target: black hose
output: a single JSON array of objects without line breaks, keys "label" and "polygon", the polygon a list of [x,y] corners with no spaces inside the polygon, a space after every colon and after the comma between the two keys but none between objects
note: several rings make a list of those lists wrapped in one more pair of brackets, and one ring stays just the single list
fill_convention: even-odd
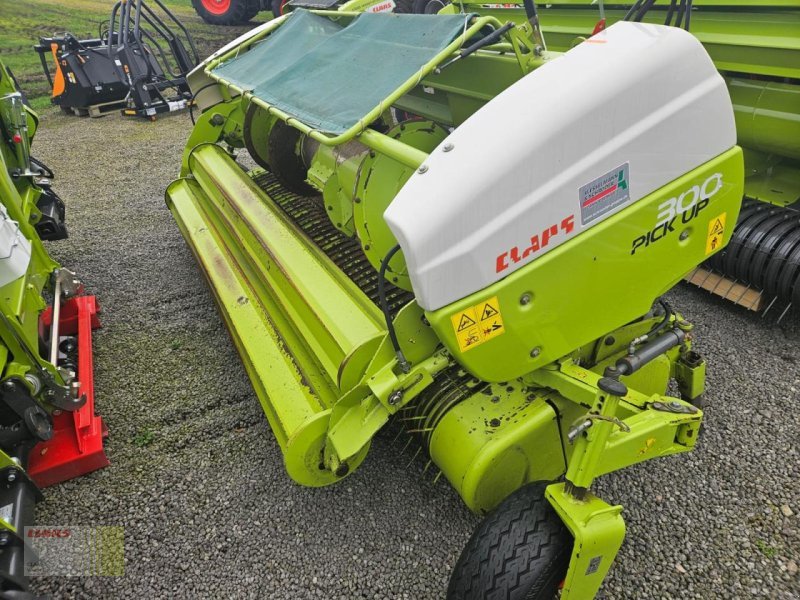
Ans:
[{"label": "black hose", "polygon": [[680,4],[679,4],[676,18],[675,27],[681,27],[686,4],[686,0],[680,0]]},{"label": "black hose", "polygon": [[676,6],[677,0],[670,0],[670,4],[669,6],[664,24],[668,26],[672,24],[671,23]]},{"label": "black hose", "polygon": [[188,106],[189,108],[189,113],[191,121],[194,126],[196,123],[193,112],[193,107],[195,98],[203,91],[208,88],[217,85],[217,82],[212,82],[203,86],[196,92],[193,93],[189,100]]},{"label": "black hose", "polygon": [[630,19],[635,12],[639,9],[641,5],[643,0],[636,0],[636,1],[625,15],[622,20],[626,21],[630,20]]},{"label": "black hose", "polygon": [[650,337],[662,330],[665,326],[666,327],[674,313],[670,305],[663,299],[659,298],[658,302],[663,308],[665,312],[664,318],[649,331],[646,335]]},{"label": "black hose", "polygon": [[640,22],[646,14],[655,3],[656,0],[646,0],[636,15],[633,21]]},{"label": "black hose", "polygon": [[528,21],[534,26],[538,26],[538,13],[536,7],[535,0],[523,0],[523,4]]},{"label": "black hose", "polygon": [[383,259],[380,266],[379,275],[378,287],[380,306],[384,316],[388,331],[389,336],[400,366],[404,373],[408,373],[410,369],[409,365],[400,347],[388,305],[385,288],[386,280],[386,272],[389,263],[392,258],[400,249],[399,243],[391,249]]},{"label": "black hose", "polygon": [[38,167],[42,177],[44,177],[51,180],[55,178],[53,171],[46,165],[41,161],[33,156],[29,156],[32,165]]}]

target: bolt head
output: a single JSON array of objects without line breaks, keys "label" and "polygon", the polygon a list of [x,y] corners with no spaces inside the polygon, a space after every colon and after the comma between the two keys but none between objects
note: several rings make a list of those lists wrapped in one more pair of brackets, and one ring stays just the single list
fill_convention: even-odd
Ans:
[{"label": "bolt head", "polygon": [[428,167],[427,165],[421,165],[418,169],[418,173],[421,174],[423,174],[427,172],[429,168]]},{"label": "bolt head", "polygon": [[533,358],[537,358],[541,353],[541,349],[540,347],[536,347],[531,350],[530,355]]},{"label": "bolt head", "polygon": [[453,150],[454,146],[453,144],[448,142],[443,147],[443,151],[445,152],[449,152]]},{"label": "bolt head", "polygon": [[679,240],[682,241],[686,240],[689,236],[689,231],[690,230],[686,229],[682,231],[679,236]]},{"label": "bolt head", "polygon": [[520,298],[520,304],[524,306],[529,304],[531,302],[532,298],[531,294],[527,293],[524,293]]}]

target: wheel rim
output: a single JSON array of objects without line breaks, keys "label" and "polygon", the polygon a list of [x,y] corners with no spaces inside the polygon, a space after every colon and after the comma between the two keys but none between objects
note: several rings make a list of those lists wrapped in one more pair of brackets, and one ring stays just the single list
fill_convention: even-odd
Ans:
[{"label": "wheel rim", "polygon": [[425,9],[424,14],[436,14],[447,5],[443,0],[432,0],[426,5]]},{"label": "wheel rim", "polygon": [[217,15],[223,15],[227,13],[230,8],[231,0],[201,0],[203,6],[209,13]]}]

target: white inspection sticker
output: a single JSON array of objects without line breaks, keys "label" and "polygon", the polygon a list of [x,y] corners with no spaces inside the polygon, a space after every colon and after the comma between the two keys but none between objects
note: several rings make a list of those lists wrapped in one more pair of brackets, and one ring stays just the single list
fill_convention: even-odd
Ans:
[{"label": "white inspection sticker", "polygon": [[7,522],[5,523],[11,524],[13,519],[13,504],[7,504],[7,505],[0,507],[0,518]]},{"label": "white inspection sticker", "polygon": [[582,225],[598,218],[624,203],[630,199],[629,181],[629,162],[618,167],[582,186],[579,191],[579,196]]}]

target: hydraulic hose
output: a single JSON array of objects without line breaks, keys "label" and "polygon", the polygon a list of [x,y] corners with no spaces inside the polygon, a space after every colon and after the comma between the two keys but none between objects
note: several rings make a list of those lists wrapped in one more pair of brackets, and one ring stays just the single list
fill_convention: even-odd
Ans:
[{"label": "hydraulic hose", "polygon": [[671,25],[672,20],[676,6],[677,0],[670,0],[670,4],[668,8],[664,24],[668,26]]},{"label": "hydraulic hose", "polygon": [[642,0],[637,0],[630,8],[623,18],[624,22],[630,20],[633,15],[638,11],[642,4]]},{"label": "hydraulic hose", "polygon": [[641,22],[643,18],[650,9],[654,5],[656,0],[646,0],[642,6],[637,13],[633,20],[637,22]]},{"label": "hydraulic hose", "polygon": [[668,323],[673,314],[672,308],[670,306],[667,302],[660,298],[659,297],[658,302],[662,307],[665,311],[664,318],[649,331],[646,335],[649,337],[657,333],[663,329]]},{"label": "hydraulic hose", "polygon": [[400,249],[399,243],[391,249],[383,259],[380,266],[378,286],[379,290],[379,298],[381,309],[383,313],[391,342],[400,366],[404,373],[408,373],[410,369],[409,364],[404,355],[400,346],[393,323],[386,296],[385,283],[386,285],[386,271],[392,258]]}]

